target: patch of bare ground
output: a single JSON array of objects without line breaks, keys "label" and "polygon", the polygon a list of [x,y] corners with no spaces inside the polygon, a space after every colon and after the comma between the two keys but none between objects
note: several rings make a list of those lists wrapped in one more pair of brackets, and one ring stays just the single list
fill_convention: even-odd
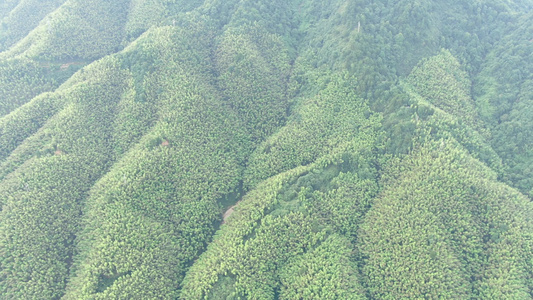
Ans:
[{"label": "patch of bare ground", "polygon": [[240,202],[240,201],[238,202],[234,205],[228,208],[226,211],[223,215],[223,220],[222,224],[225,224],[228,217],[232,215],[234,211],[234,209]]}]

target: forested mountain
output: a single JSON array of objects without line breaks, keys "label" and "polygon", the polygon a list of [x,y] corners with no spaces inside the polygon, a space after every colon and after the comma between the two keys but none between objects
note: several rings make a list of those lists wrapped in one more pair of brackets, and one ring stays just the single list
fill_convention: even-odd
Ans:
[{"label": "forested mountain", "polygon": [[533,299],[533,0],[447,0],[373,1],[365,0],[0,0],[0,299]]}]

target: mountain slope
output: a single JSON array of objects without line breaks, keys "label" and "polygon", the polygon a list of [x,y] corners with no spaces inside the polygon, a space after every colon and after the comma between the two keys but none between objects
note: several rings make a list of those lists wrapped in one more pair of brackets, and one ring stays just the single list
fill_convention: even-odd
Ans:
[{"label": "mountain slope", "polygon": [[339,0],[249,1],[193,0],[0,1],[0,292],[1,299],[410,299],[414,298],[533,299],[533,227],[531,137],[533,1],[512,1],[486,0],[470,2],[433,0],[397,1]]}]

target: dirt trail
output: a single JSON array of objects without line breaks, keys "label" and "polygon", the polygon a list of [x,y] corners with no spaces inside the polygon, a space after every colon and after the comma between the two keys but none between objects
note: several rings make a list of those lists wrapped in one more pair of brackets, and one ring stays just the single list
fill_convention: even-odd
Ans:
[{"label": "dirt trail", "polygon": [[48,69],[52,67],[53,66],[59,66],[59,70],[61,71],[65,71],[66,70],[72,65],[78,66],[82,66],[88,64],[88,62],[84,61],[73,61],[61,62],[58,61],[54,62],[40,62],[39,65],[44,68]]},{"label": "dirt trail", "polygon": [[223,215],[223,220],[222,224],[225,224],[228,217],[232,215],[234,211],[234,209],[240,202],[239,200],[236,204],[227,209],[225,213]]}]

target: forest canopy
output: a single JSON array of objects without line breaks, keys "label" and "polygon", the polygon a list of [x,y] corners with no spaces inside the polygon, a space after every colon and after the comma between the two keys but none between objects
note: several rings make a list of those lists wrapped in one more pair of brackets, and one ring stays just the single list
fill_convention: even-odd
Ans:
[{"label": "forest canopy", "polygon": [[0,0],[0,299],[332,299],[533,299],[533,0],[416,1],[320,0]]}]

